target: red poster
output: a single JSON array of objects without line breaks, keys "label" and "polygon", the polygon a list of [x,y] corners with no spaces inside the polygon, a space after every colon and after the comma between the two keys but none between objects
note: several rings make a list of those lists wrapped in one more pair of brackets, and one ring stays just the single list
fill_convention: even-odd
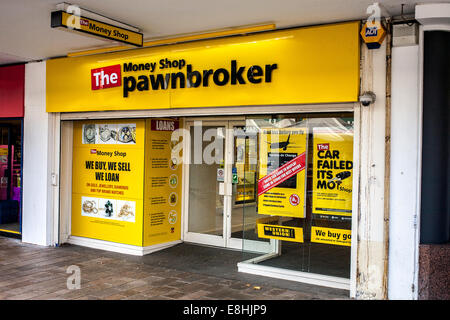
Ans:
[{"label": "red poster", "polygon": [[265,176],[258,181],[258,196],[263,194],[301,171],[305,169],[306,157],[306,153],[304,152],[283,165],[276,170]]}]

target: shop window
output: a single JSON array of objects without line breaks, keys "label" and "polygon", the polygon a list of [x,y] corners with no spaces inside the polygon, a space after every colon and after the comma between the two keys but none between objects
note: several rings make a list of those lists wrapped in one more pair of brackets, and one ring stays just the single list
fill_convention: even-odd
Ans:
[{"label": "shop window", "polygon": [[[251,116],[246,118],[245,141],[237,144],[236,149],[241,148],[241,160],[249,162],[244,164],[237,162],[235,166],[239,177],[245,177],[243,185],[237,185],[240,192],[240,200],[244,202],[242,212],[244,221],[243,236],[243,259],[260,265],[343,278],[350,278],[352,199],[353,162],[353,113],[341,114],[315,114],[303,115]],[[254,241],[270,241],[270,249],[263,253],[254,251]]]},{"label": "shop window", "polygon": [[11,234],[21,234],[21,174],[22,156],[21,152],[22,148],[21,120],[9,120],[7,121],[0,121],[0,232]]}]

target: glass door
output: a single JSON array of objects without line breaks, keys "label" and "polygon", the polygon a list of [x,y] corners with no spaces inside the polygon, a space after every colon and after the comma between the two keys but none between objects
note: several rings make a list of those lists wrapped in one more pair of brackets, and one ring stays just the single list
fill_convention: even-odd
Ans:
[{"label": "glass door", "polygon": [[184,241],[216,246],[226,246],[225,232],[225,228],[227,216],[226,212],[228,209],[225,185],[228,181],[225,171],[225,152],[226,132],[227,124],[222,122],[201,121],[187,122],[187,128],[189,136],[185,144],[185,166],[187,182],[186,186],[187,196],[185,210],[187,209],[185,216]]},{"label": "glass door", "polygon": [[245,121],[229,121],[228,125],[230,136],[228,140],[230,143],[229,150],[231,150],[231,170],[232,192],[230,208],[230,216],[227,222],[227,231],[228,247],[242,250],[244,238],[245,240],[245,246],[247,250],[260,253],[267,253],[273,250],[273,243],[267,239],[260,239],[249,236],[255,233],[257,222],[257,160],[258,136],[256,131],[252,130],[252,127],[246,126]]},{"label": "glass door", "polygon": [[[185,230],[184,237],[185,241],[242,250],[243,246],[244,233],[253,230],[256,225],[256,163],[252,164],[251,160],[256,158],[257,136],[246,133],[245,121],[191,121],[186,123],[190,138],[186,140],[186,156],[185,175],[187,179],[186,190],[188,190],[185,219]],[[270,252],[270,242],[259,239],[252,241],[247,240],[246,246],[256,252]],[[248,214],[251,210],[255,212],[253,221]],[[244,209],[248,213],[244,222]]]}]

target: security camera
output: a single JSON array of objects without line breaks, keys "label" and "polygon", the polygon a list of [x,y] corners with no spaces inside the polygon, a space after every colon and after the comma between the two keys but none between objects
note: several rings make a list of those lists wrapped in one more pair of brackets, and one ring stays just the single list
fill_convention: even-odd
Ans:
[{"label": "security camera", "polygon": [[366,107],[375,102],[376,98],[376,96],[373,92],[369,91],[368,92],[364,92],[359,98],[360,101],[362,105]]}]

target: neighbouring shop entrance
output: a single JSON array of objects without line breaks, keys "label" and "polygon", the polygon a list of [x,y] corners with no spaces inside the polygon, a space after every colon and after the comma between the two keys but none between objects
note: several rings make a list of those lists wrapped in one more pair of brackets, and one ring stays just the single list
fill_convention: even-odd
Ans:
[{"label": "neighbouring shop entrance", "polygon": [[22,161],[22,120],[6,120],[0,122],[0,232],[15,235],[21,235],[21,183]]}]

